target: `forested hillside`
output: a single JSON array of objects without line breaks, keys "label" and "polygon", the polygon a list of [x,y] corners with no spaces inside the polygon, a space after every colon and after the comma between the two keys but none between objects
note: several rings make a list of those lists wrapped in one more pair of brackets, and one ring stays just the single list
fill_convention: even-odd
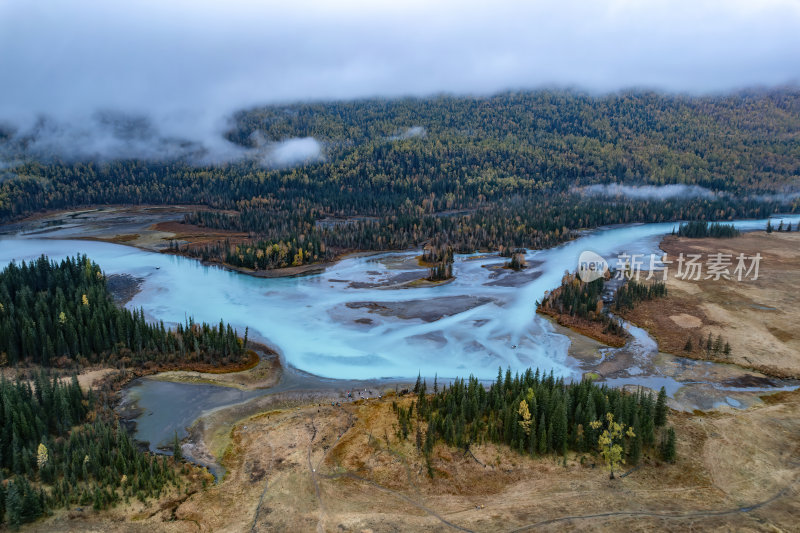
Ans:
[{"label": "forested hillside", "polygon": [[[235,244],[222,242],[183,252],[248,268],[272,268],[325,260],[342,250],[406,248],[437,237],[459,252],[517,247],[540,248],[564,241],[577,229],[612,223],[669,221],[682,219],[727,220],[733,217],[763,217],[776,211],[797,211],[800,164],[800,90],[788,89],[713,97],[670,96],[651,93],[624,93],[597,97],[579,93],[544,91],[503,94],[487,98],[459,97],[298,104],[250,109],[236,114],[226,138],[244,147],[299,137],[315,137],[324,147],[324,159],[294,168],[266,168],[256,159],[199,168],[190,161],[24,162],[6,171],[0,186],[0,221],[45,209],[100,204],[202,204],[209,207],[187,217],[187,222],[251,233],[252,242]],[[629,197],[610,197],[587,185],[695,185],[683,195],[662,198],[657,190]],[[215,209],[234,209],[233,215]]]},{"label": "forested hillside", "polygon": [[170,461],[140,452],[127,433],[111,421],[96,418],[94,396],[83,393],[76,379],[65,383],[42,372],[31,383],[0,380],[0,485],[0,527],[4,521],[12,528],[31,521],[54,509],[73,506],[89,506],[99,510],[133,498],[143,501],[160,495],[171,484],[179,484],[179,477]]},{"label": "forested hillside", "polygon": [[24,363],[66,367],[102,363],[125,362],[140,365],[146,362],[165,363],[204,363],[216,365],[241,362],[246,356],[245,343],[229,325],[194,324],[191,320],[173,330],[168,330],[163,323],[147,323],[142,312],[116,307],[106,285],[106,279],[99,267],[85,256],[65,259],[57,263],[43,256],[29,263],[12,263],[0,272],[0,365]]}]

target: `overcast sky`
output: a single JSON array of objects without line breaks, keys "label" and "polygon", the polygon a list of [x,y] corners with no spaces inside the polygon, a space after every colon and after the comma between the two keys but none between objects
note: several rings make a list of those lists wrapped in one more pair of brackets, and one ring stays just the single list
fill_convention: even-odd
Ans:
[{"label": "overcast sky", "polygon": [[231,110],[259,103],[372,96],[423,95],[437,92],[478,93],[556,85],[598,91],[643,87],[672,91],[713,92],[758,85],[769,86],[800,81],[800,0],[532,0],[522,1],[314,0],[248,1],[158,0],[154,1],[0,0],[0,120],[19,122],[41,112],[67,119],[102,109],[145,112],[158,117],[190,116],[208,128]]}]

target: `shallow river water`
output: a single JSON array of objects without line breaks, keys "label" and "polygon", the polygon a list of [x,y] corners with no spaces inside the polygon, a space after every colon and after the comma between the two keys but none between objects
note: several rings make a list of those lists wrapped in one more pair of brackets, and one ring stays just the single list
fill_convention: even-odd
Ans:
[{"label": "shallow river water", "polygon": [[[147,316],[173,324],[193,315],[197,321],[218,322],[221,318],[264,339],[279,351],[287,364],[316,375],[339,379],[408,378],[421,374],[453,377],[471,373],[483,379],[496,376],[498,366],[522,369],[533,366],[565,376],[575,376],[577,369],[567,361],[568,338],[553,332],[549,322],[535,313],[535,303],[546,291],[558,286],[565,270],[574,270],[581,251],[593,250],[610,260],[617,252],[646,253],[657,250],[658,240],[675,226],[671,223],[641,225],[598,230],[556,248],[531,252],[526,257],[542,275],[519,286],[494,285],[488,265],[501,263],[497,256],[456,256],[454,282],[424,289],[364,287],[418,267],[410,261],[418,252],[392,253],[345,259],[319,275],[295,278],[263,279],[202,265],[195,260],[141,251],[127,246],[99,242],[18,237],[0,239],[0,267],[12,260],[28,260],[44,253],[55,259],[80,252],[87,254],[109,274],[126,273],[144,279],[140,292],[127,305],[143,308]],[[763,228],[767,221],[744,221],[736,224],[743,229]],[[531,274],[504,271],[502,278]],[[391,304],[378,310],[366,303]]]},{"label": "shallow river water", "polygon": [[[0,237],[0,268],[12,260],[29,260],[43,254],[55,259],[82,252],[98,263],[107,274],[125,273],[142,279],[141,291],[128,303],[128,307],[143,308],[148,317],[173,324],[193,315],[196,321],[218,322],[221,318],[275,348],[288,366],[319,376],[337,379],[409,379],[418,374],[445,378],[473,374],[482,379],[493,379],[499,367],[517,370],[534,367],[577,380],[587,368],[568,356],[569,338],[556,332],[549,320],[535,314],[535,302],[548,290],[558,286],[565,270],[575,270],[579,254],[588,249],[605,257],[613,267],[618,253],[658,253],[658,241],[675,227],[674,222],[597,229],[559,247],[527,253],[531,268],[520,273],[498,268],[505,261],[495,255],[458,255],[454,263],[455,281],[437,286],[406,288],[394,283],[426,275],[414,261],[417,251],[348,257],[320,274],[294,278],[263,279],[202,265],[195,260],[138,250],[127,246],[92,241],[60,239],[57,229],[46,236],[21,234]],[[642,332],[637,335],[640,346],[629,346],[641,361],[610,383],[620,384],[666,385],[674,397],[682,385],[678,378],[659,375],[658,367],[699,364],[678,358],[657,361],[658,354]],[[186,416],[192,417],[199,407],[211,407],[247,399],[251,393],[194,389],[198,385],[175,385],[184,399],[204,397]],[[767,220],[736,221],[740,230],[764,229]],[[695,367],[691,378],[687,376],[684,383],[697,383]],[[798,223],[799,216],[786,216],[781,219]],[[732,406],[740,402],[733,396],[727,395]],[[717,372],[709,362],[705,374]],[[775,381],[776,388],[789,385]]]}]

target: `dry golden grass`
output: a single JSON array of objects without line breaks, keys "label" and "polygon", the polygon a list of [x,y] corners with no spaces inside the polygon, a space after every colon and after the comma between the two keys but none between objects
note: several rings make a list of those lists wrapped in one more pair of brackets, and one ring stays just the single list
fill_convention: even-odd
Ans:
[{"label": "dry golden grass", "polygon": [[[103,513],[84,512],[70,519],[65,513],[37,525],[35,529],[126,531],[443,531],[457,529],[476,531],[513,531],[521,528],[553,530],[646,530],[657,529],[792,530],[800,507],[796,484],[800,478],[800,392],[784,393],[751,410],[704,414],[671,413],[670,422],[679,434],[677,464],[667,465],[647,457],[642,467],[623,479],[611,480],[591,455],[570,455],[566,468],[555,458],[532,459],[491,443],[471,448],[474,455],[438,444],[432,457],[433,478],[428,476],[423,457],[415,449],[413,434],[403,441],[395,435],[396,418],[389,398],[338,407],[312,405],[268,411],[240,421],[232,428],[223,461],[228,473],[220,484],[190,496],[152,507],[153,513],[123,508]],[[410,396],[397,401],[410,404]]]},{"label": "dry golden grass", "polygon": [[[637,304],[635,310],[622,313],[624,317],[649,331],[657,341],[662,351],[697,358],[708,358],[706,351],[699,346],[699,339],[705,340],[709,333],[715,338],[720,335],[731,344],[731,357],[711,354],[714,359],[757,369],[765,373],[785,377],[800,377],[800,298],[800,233],[771,233],[754,232],[730,239],[692,239],[667,237],[660,246],[673,259],[681,253],[714,253],[762,255],[758,281],[715,280],[693,281],[677,280],[671,274],[667,283],[669,293],[666,298]],[[693,350],[687,353],[684,349],[688,337],[692,339]]]}]

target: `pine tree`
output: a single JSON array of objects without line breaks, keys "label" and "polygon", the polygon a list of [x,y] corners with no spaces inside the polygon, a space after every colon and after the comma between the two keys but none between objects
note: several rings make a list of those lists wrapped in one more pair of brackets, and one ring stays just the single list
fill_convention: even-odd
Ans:
[{"label": "pine tree", "polygon": [[655,409],[654,423],[656,427],[660,427],[666,424],[668,407],[667,406],[667,395],[664,387],[662,386],[658,394]]},{"label": "pine tree", "polygon": [[661,447],[661,454],[662,458],[665,462],[674,463],[676,458],[676,438],[674,430],[671,426],[667,430],[662,438]]},{"label": "pine tree", "polygon": [[631,445],[630,463],[635,466],[640,462],[642,454],[642,440],[641,436],[637,433]]},{"label": "pine tree", "polygon": [[714,342],[713,350],[715,354],[719,354],[723,349],[723,340],[721,334],[720,335],[719,334]]},{"label": "pine tree", "polygon": [[17,529],[23,522],[23,508],[22,497],[16,480],[8,483],[8,486],[6,490],[5,507],[8,523],[12,528]]},{"label": "pine tree", "polygon": [[5,485],[3,480],[2,471],[0,471],[0,523],[1,525],[4,521],[6,509],[6,490]]},{"label": "pine tree", "polygon": [[173,448],[173,456],[176,462],[180,462],[183,460],[181,444],[176,432],[174,433]]},{"label": "pine tree", "polygon": [[544,425],[544,416],[542,416],[542,421],[539,426],[538,451],[539,455],[543,455],[547,453],[547,442],[548,440],[547,435],[547,431]]}]

